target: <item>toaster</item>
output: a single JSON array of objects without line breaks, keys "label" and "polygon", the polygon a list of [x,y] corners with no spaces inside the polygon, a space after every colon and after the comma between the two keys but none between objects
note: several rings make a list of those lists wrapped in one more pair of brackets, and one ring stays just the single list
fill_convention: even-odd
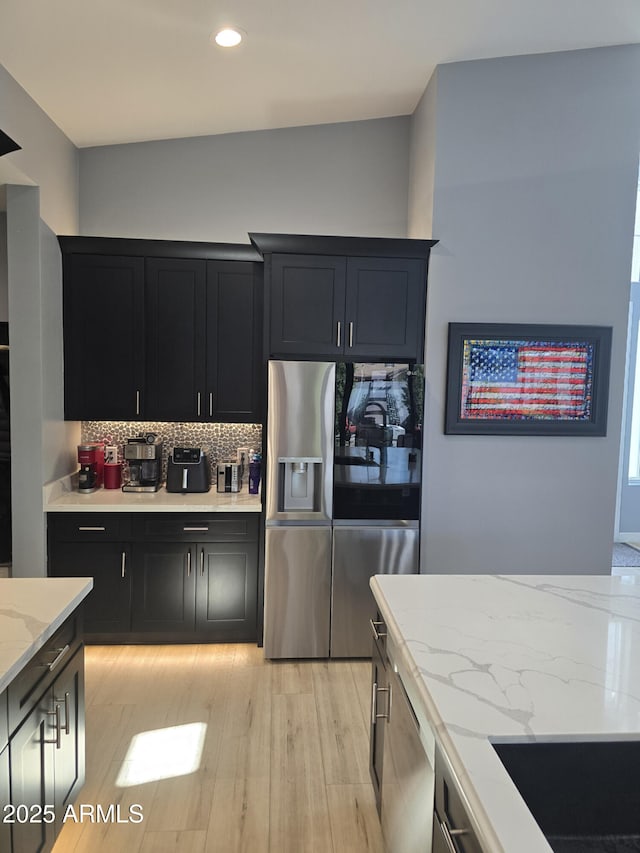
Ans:
[{"label": "toaster", "polygon": [[173,452],[169,455],[167,465],[166,492],[189,493],[208,492],[210,488],[210,469],[207,454],[198,448],[173,447]]}]

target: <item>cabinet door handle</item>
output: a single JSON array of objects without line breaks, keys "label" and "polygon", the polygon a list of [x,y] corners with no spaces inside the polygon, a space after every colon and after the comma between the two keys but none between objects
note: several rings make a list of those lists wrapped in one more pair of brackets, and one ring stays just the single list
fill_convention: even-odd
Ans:
[{"label": "cabinet door handle", "polygon": [[122,550],[121,557],[121,577],[125,579],[126,573],[126,552]]},{"label": "cabinet door handle", "polygon": [[107,527],[102,526],[78,526],[78,532],[105,532]]},{"label": "cabinet door handle", "polygon": [[377,682],[372,682],[371,705],[371,725],[374,726],[377,718]]},{"label": "cabinet door handle", "polygon": [[197,416],[200,417],[201,413],[201,393],[199,390],[197,393]]},{"label": "cabinet door handle", "polygon": [[140,414],[140,391],[138,388],[136,391],[136,407],[135,414],[138,415]]},{"label": "cabinet door handle", "polygon": [[336,346],[339,348],[341,345],[341,321],[337,321],[337,331]]},{"label": "cabinet door handle", "polygon": [[54,711],[48,711],[46,712],[48,716],[55,716],[56,737],[52,739],[44,739],[44,743],[53,743],[56,745],[56,749],[61,749],[61,731],[60,706],[56,702]]},{"label": "cabinet door handle", "polygon": [[70,647],[68,643],[61,649],[56,649],[57,654],[53,661],[48,664],[48,669],[51,673],[59,664],[68,652]]},{"label": "cabinet door handle", "polygon": [[64,699],[56,699],[54,696],[54,701],[56,704],[64,702],[65,712],[65,721],[64,730],[66,735],[70,734],[70,695],[67,690],[64,695]]},{"label": "cabinet door handle", "polygon": [[209,416],[213,418],[213,394],[211,391],[209,394]]},{"label": "cabinet door handle", "polygon": [[353,336],[354,324],[353,322],[349,322],[349,347],[353,347]]},{"label": "cabinet door handle", "polygon": [[209,532],[208,526],[183,526],[183,532]]},{"label": "cabinet door handle", "polygon": [[200,554],[200,569],[201,577],[204,577],[204,567],[205,563],[204,558],[204,550],[202,547]]},{"label": "cabinet door handle", "polygon": [[467,829],[449,829],[448,825],[438,817],[434,816],[438,823],[448,849],[451,853],[458,853],[458,848],[453,839],[454,836],[462,836],[470,833]]},{"label": "cabinet door handle", "polygon": [[191,573],[191,552],[190,548],[187,552],[187,577],[190,577]]},{"label": "cabinet door handle", "polygon": [[375,621],[372,619],[369,620],[373,635],[376,642],[383,638],[387,636],[386,631],[384,633],[378,630],[379,626],[380,627],[386,628],[384,621]]},{"label": "cabinet door handle", "polygon": [[[392,701],[392,691],[390,686],[385,688],[377,688],[376,693],[388,693],[387,702],[387,710],[386,714],[380,714],[376,713],[375,718],[378,719],[385,719],[388,721],[390,720]],[[377,706],[377,700],[376,703]]]}]

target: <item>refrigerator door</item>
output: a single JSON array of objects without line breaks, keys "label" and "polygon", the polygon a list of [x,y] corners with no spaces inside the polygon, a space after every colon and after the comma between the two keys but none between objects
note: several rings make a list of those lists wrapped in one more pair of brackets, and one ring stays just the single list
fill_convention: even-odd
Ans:
[{"label": "refrigerator door", "polygon": [[305,524],[330,524],[332,513],[334,409],[335,364],[322,362],[270,361],[268,367],[268,401],[266,479],[266,524],[300,523]]},{"label": "refrigerator door", "polygon": [[369,657],[371,653],[371,635],[369,620],[375,618],[375,603],[369,585],[369,578],[375,574],[408,574],[419,573],[419,531],[415,522],[395,522],[401,526],[382,527],[378,521],[377,526],[333,526],[333,579],[332,586],[331,657]]},{"label": "refrigerator door", "polygon": [[264,653],[266,658],[325,658],[329,655],[330,596],[331,572],[331,527],[275,526],[266,529],[265,559]]}]

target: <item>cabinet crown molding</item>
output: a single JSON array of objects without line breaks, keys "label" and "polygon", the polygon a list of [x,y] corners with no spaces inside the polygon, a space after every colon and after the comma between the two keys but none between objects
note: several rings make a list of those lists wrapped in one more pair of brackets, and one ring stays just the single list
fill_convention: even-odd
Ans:
[{"label": "cabinet crown molding", "polygon": [[259,233],[249,233],[250,241],[262,255],[271,253],[294,254],[336,255],[354,257],[375,257],[428,259],[431,248],[437,244],[438,240],[423,240],[404,238],[365,237]]}]

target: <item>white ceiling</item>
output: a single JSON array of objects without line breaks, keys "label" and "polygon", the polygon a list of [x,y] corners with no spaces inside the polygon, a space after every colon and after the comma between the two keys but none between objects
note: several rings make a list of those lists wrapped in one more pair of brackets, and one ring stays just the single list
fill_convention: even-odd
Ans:
[{"label": "white ceiling", "polygon": [[[436,64],[450,61],[640,42],[640,2],[633,0],[313,0],[0,0],[0,62],[78,147],[85,146],[384,117],[412,113]],[[247,34],[240,48],[223,50],[209,44],[210,32],[229,22],[241,27]]]}]

